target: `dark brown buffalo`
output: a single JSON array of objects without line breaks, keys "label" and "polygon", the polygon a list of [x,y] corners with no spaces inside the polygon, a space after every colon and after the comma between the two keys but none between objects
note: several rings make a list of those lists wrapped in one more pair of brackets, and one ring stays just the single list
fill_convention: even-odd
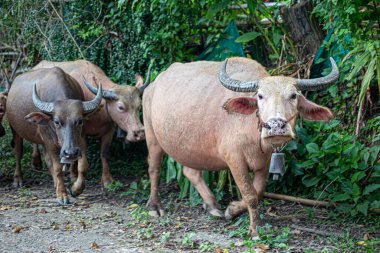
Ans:
[{"label": "dark brown buffalo", "polygon": [[[250,229],[252,236],[257,236],[256,223],[258,218],[257,205],[264,192],[268,173],[268,169],[273,148],[281,146],[293,138],[296,119],[298,115],[307,120],[330,120],[333,116],[331,111],[308,100],[302,95],[301,90],[310,90],[323,89],[338,79],[339,71],[332,60],[333,70],[329,75],[321,79],[301,80],[280,76],[270,76],[260,64],[253,60],[242,58],[232,58],[227,63],[203,61],[183,64],[175,63],[162,73],[157,78],[146,90],[143,97],[143,107],[146,138],[149,151],[149,174],[151,181],[151,194],[147,205],[153,215],[164,215],[164,210],[158,198],[158,190],[161,161],[165,152],[184,166],[184,173],[199,192],[204,201],[205,207],[212,215],[224,216],[228,219],[235,217],[248,209],[250,217]],[[231,202],[223,215],[212,193],[202,178],[202,170],[211,170],[216,171],[229,168],[244,200]],[[255,174],[253,183],[248,173],[251,169]],[[248,92],[243,94],[237,92]]]},{"label": "dark brown buffalo", "polygon": [[103,106],[100,111],[93,116],[84,127],[84,131],[86,135],[101,138],[102,181],[105,187],[113,180],[109,170],[109,165],[107,160],[109,155],[109,149],[115,129],[115,123],[123,130],[127,132],[126,141],[139,141],[145,139],[144,128],[139,118],[139,113],[141,106],[141,96],[144,89],[149,83],[149,79],[144,84],[141,76],[137,76],[137,82],[135,86],[123,85],[118,85],[112,82],[99,67],[86,60],[76,60],[78,61],[60,62],[41,61],[34,69],[45,68],[50,68],[56,66],[61,68],[75,79],[81,86],[86,101],[93,99],[97,89],[85,83],[83,77],[87,80],[95,81],[97,83],[101,83],[104,89],[102,95],[104,99]]},{"label": "dark brown buffalo", "polygon": [[83,125],[87,117],[98,108],[101,102],[101,87],[96,97],[92,101],[82,102],[84,95],[79,85],[72,77],[65,73],[62,69],[56,67],[49,69],[42,69],[31,71],[17,77],[14,81],[8,95],[7,104],[7,117],[14,134],[14,147],[16,158],[16,163],[15,178],[21,178],[21,160],[23,153],[23,139],[38,144],[43,144],[46,150],[46,160],[53,177],[56,188],[57,202],[64,205],[69,203],[68,195],[64,183],[62,168],[64,163],[72,163],[78,160],[78,177],[70,190],[73,195],[78,195],[83,191],[85,176],[88,166],[86,155],[86,145],[84,136],[82,130]]}]

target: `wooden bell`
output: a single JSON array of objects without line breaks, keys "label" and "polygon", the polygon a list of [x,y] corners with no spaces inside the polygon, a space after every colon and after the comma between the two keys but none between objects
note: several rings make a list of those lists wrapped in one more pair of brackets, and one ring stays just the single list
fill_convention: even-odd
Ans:
[{"label": "wooden bell", "polygon": [[284,153],[272,153],[269,171],[269,173],[273,174],[273,180],[277,180],[279,179],[279,175],[283,176],[285,172],[285,164]]}]

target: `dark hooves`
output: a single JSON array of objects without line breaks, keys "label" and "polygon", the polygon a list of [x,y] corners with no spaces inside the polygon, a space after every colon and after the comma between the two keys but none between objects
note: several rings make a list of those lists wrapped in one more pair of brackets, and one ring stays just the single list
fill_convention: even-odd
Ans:
[{"label": "dark hooves", "polygon": [[74,191],[73,192],[71,187],[68,187],[67,190],[71,196],[75,198],[76,197],[80,194],[76,194]]},{"label": "dark hooves", "polygon": [[62,205],[65,206],[71,204],[68,197],[67,196],[65,197],[58,197],[56,201],[58,205]]}]

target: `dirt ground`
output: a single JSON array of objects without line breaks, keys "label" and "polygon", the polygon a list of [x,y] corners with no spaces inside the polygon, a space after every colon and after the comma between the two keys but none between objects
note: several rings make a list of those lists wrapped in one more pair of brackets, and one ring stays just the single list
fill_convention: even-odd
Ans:
[{"label": "dirt ground", "polygon": [[[75,199],[71,198],[72,204],[64,207],[55,205],[53,183],[45,179],[41,181],[35,180],[27,183],[28,188],[12,189],[10,179],[0,179],[0,252],[148,252],[216,252],[220,253],[237,252],[362,252],[375,252],[380,246],[376,238],[380,237],[379,229],[370,224],[343,222],[339,224],[330,220],[327,209],[313,209],[293,203],[269,200],[265,200],[260,208],[264,226],[264,238],[258,243],[253,242],[247,235],[247,219],[246,215],[233,221],[211,218],[200,206],[192,207],[188,206],[186,201],[179,201],[176,197],[178,192],[168,191],[161,194],[168,212],[165,218],[150,218],[142,205],[133,204],[130,199],[120,196],[120,192],[105,194],[98,182],[88,182],[84,193]],[[375,244],[369,245],[367,239],[373,242],[375,237]],[[304,231],[310,228],[311,232]]]}]

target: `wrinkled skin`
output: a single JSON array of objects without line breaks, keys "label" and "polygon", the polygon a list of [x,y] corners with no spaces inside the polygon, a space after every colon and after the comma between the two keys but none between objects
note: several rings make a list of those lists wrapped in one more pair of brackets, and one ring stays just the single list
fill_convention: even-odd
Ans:
[{"label": "wrinkled skin", "polygon": [[[84,97],[79,85],[74,79],[58,68],[53,68],[49,69],[42,69],[31,71],[17,77],[14,81],[8,95],[7,104],[7,117],[14,135],[14,149],[16,157],[16,166],[14,178],[14,186],[21,186],[21,160],[23,153],[23,138],[33,143],[42,144],[46,150],[46,159],[50,167],[56,189],[57,203],[65,205],[69,203],[68,194],[65,187],[61,161],[70,162],[78,161],[78,178],[70,189],[70,193],[74,196],[78,195],[85,189],[84,181],[86,172],[88,168],[88,164],[86,156],[86,146],[85,139],[82,132],[82,128],[85,117],[89,116],[85,111],[82,101]],[[54,106],[52,113],[44,113],[37,109],[32,99],[33,88],[36,83],[37,93],[41,100],[48,102],[52,102]]]},{"label": "wrinkled skin", "polygon": [[[83,81],[83,77],[87,80],[93,83],[102,84],[103,89],[115,91],[117,100],[107,99],[102,100],[102,108],[87,121],[84,130],[85,134],[92,137],[101,138],[102,181],[104,188],[113,181],[109,168],[108,160],[109,156],[109,150],[115,129],[115,123],[127,133],[126,140],[132,142],[144,140],[145,138],[144,128],[139,118],[139,111],[141,107],[141,95],[139,89],[143,84],[143,80],[141,76],[137,76],[136,86],[122,85],[118,85],[112,82],[99,67],[88,61],[82,60],[76,60],[78,61],[60,62],[41,61],[34,69],[45,68],[50,68],[56,66],[61,68],[75,79],[81,86],[86,101],[93,99],[95,95],[87,89]],[[35,146],[34,153],[39,152]]]},{"label": "wrinkled skin", "polygon": [[[260,64],[255,61],[243,58],[233,58],[228,61],[227,71],[232,78],[240,80],[253,80],[260,79],[258,93],[239,93],[224,89],[217,78],[221,63],[203,61],[183,64],[177,63],[172,65],[155,80],[144,92],[143,101],[144,122],[149,153],[149,174],[151,182],[151,194],[147,205],[152,215],[164,215],[165,211],[158,198],[158,189],[161,161],[165,152],[184,166],[184,173],[199,192],[204,201],[204,207],[211,215],[233,218],[248,210],[250,218],[250,229],[252,236],[257,236],[256,225],[258,218],[257,205],[264,192],[269,171],[269,165],[273,147],[281,146],[293,138],[296,116],[300,115],[307,120],[330,120],[333,116],[330,110],[308,101],[295,86],[295,79],[286,77],[271,77]],[[202,170],[218,171],[229,168],[242,195],[243,200],[230,203],[223,215],[215,198],[202,177]],[[250,170],[255,174],[253,182],[248,174]],[[259,125],[259,120],[267,124]],[[279,127],[274,126],[282,122]]]},{"label": "wrinkled skin", "polygon": [[0,137],[1,137],[5,135],[5,130],[3,126],[2,125],[3,118],[5,114],[6,110],[6,104],[7,96],[7,92],[0,92]]}]

